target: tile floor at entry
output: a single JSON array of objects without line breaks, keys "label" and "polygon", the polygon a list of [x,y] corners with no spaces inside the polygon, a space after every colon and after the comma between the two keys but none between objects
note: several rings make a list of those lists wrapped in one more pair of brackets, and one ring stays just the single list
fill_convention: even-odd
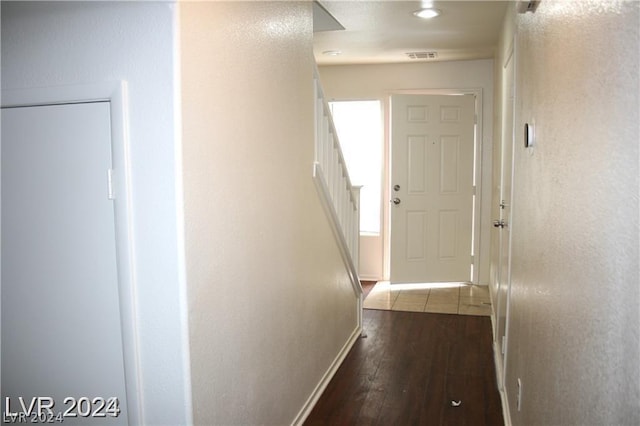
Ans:
[{"label": "tile floor at entry", "polygon": [[377,309],[399,311],[421,312],[487,316],[491,316],[491,306],[488,286],[480,286],[463,283],[410,284],[396,284],[392,285],[386,281],[381,281],[376,284],[367,296],[362,307],[366,309]]}]

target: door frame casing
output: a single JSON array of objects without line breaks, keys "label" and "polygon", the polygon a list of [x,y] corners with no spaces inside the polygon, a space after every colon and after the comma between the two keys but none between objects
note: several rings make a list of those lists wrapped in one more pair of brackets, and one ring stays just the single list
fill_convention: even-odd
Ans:
[{"label": "door frame casing", "polygon": [[100,102],[110,102],[110,118],[113,179],[116,251],[120,318],[120,325],[123,343],[123,353],[128,419],[129,424],[144,424],[142,408],[138,329],[137,327],[136,288],[134,269],[134,241],[132,203],[131,178],[130,145],[128,123],[128,93],[126,80],[91,84],[2,90],[1,107],[22,107]]},{"label": "door frame casing", "polygon": [[390,276],[390,242],[391,219],[390,215],[391,177],[391,116],[390,112],[392,95],[448,95],[452,96],[461,95],[474,95],[475,99],[474,151],[474,177],[475,195],[473,205],[472,246],[473,261],[470,263],[473,265],[472,284],[479,284],[480,250],[481,237],[482,201],[482,150],[483,142],[482,138],[483,132],[483,88],[466,88],[462,89],[413,89],[393,90],[386,92],[384,108],[385,122],[384,161],[383,215],[384,248],[383,252],[384,260],[384,277],[388,280]]}]

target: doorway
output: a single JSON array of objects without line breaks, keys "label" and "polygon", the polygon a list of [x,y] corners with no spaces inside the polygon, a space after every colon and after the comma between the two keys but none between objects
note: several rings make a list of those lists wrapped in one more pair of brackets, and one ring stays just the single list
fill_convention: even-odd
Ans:
[{"label": "doorway", "polygon": [[2,352],[2,396],[8,418],[20,410],[20,396],[27,406],[36,398],[45,396],[55,403],[54,413],[67,412],[64,421],[73,424],[140,424],[139,393],[132,260],[133,241],[130,226],[130,191],[127,161],[125,87],[121,82],[92,85],[39,89],[7,90],[3,93],[2,118]]},{"label": "doorway", "polygon": [[392,94],[390,99],[388,165],[388,239],[386,256],[388,276],[393,283],[430,282],[478,282],[478,234],[480,189],[479,182],[481,143],[481,89],[469,90],[438,90]]},{"label": "doorway", "polygon": [[511,280],[511,248],[513,197],[515,122],[515,38],[503,66],[502,107],[502,126],[500,162],[500,187],[499,192],[500,200],[497,209],[499,216],[494,222],[495,232],[498,232],[498,249],[497,268],[493,291],[495,320],[494,339],[499,388],[503,388],[506,363],[508,320]]}]

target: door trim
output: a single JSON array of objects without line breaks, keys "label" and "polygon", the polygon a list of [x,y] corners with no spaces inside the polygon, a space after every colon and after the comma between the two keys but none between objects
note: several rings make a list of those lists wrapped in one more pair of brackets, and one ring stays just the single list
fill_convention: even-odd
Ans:
[{"label": "door trim", "polygon": [[120,320],[123,343],[123,353],[125,373],[125,384],[129,424],[144,424],[142,409],[140,366],[138,346],[136,288],[133,257],[135,248],[133,226],[130,157],[130,147],[128,123],[128,101],[126,80],[103,83],[35,88],[2,90],[1,107],[5,108],[105,101],[109,102],[111,119],[111,138],[114,192],[116,196],[114,202],[116,251],[118,270],[118,284],[120,311]]},{"label": "door trim", "polygon": [[385,183],[383,191],[384,220],[383,224],[384,240],[383,244],[384,268],[383,273],[386,280],[390,278],[390,201],[390,188],[391,184],[390,163],[391,157],[390,112],[391,96],[399,94],[432,95],[467,95],[471,94],[475,96],[475,104],[476,124],[474,130],[474,184],[476,189],[473,206],[472,243],[472,263],[473,267],[472,284],[479,284],[479,269],[481,257],[480,248],[481,241],[482,197],[482,162],[483,142],[482,138],[483,132],[483,88],[467,88],[465,89],[417,89],[391,90],[386,93],[384,106],[385,122],[385,163],[384,167]]}]

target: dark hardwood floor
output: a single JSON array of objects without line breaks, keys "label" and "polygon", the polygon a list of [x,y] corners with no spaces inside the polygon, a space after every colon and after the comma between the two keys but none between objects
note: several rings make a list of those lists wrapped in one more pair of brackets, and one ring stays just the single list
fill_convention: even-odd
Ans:
[{"label": "dark hardwood floor", "polygon": [[[492,350],[490,317],[370,310],[364,310],[363,329],[368,336],[357,341],[307,419],[304,425],[474,425],[504,425],[500,398],[497,388]],[[452,407],[452,401],[460,402],[460,406]]]}]

